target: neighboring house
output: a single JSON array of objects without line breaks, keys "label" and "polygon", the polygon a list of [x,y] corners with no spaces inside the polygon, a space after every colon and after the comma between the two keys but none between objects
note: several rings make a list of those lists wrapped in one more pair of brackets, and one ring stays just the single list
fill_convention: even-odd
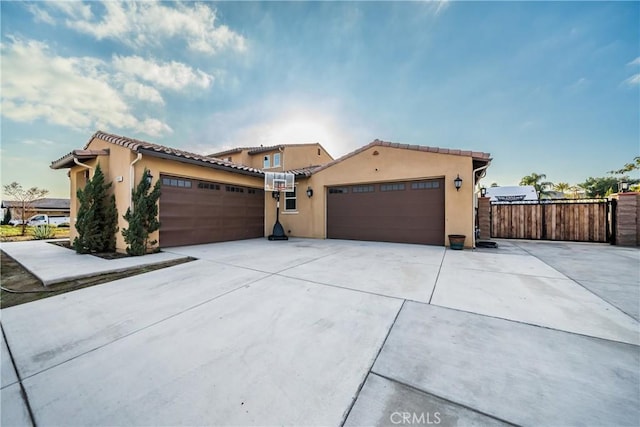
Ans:
[{"label": "neighboring house", "polygon": [[534,186],[502,186],[500,187],[492,187],[486,188],[486,196],[489,197],[492,202],[507,202],[530,201],[537,201],[538,197]]},{"label": "neighboring house", "polygon": [[[45,214],[51,216],[70,216],[70,199],[56,198],[41,198],[29,203],[25,211],[25,220],[34,215],[41,214]],[[1,214],[3,218],[6,209],[10,209],[12,219],[16,220],[21,219],[22,211],[22,206],[21,202],[15,201],[1,201]]]},{"label": "neighboring house", "polygon": [[[205,156],[147,142],[97,131],[82,150],[76,150],[51,163],[52,169],[69,169],[72,224],[75,220],[78,207],[75,196],[77,189],[82,188],[99,162],[108,181],[113,181],[120,231],[128,226],[122,217],[130,205],[131,190],[139,180],[145,167],[150,170],[154,181],[161,179],[162,190],[159,202],[160,230],[151,237],[164,247],[261,237],[271,234],[275,219],[276,201],[264,191],[264,171],[286,171],[295,174],[296,190],[282,194],[280,220],[287,235],[299,237],[349,239],[448,245],[446,234],[466,234],[466,245],[471,247],[474,221],[475,184],[490,164],[490,155],[486,153],[375,141],[334,161],[320,144],[288,144],[269,147],[246,147]],[[116,249],[123,251],[126,244],[118,232]],[[458,176],[462,181],[461,189],[457,190],[453,182]],[[76,234],[72,226],[71,239]]]}]

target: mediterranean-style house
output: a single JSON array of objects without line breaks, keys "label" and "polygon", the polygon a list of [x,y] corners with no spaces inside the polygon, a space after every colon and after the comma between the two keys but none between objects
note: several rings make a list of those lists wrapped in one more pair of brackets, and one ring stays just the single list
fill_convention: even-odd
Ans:
[{"label": "mediterranean-style house", "polygon": [[[449,245],[446,236],[450,234],[467,235],[466,246],[474,246],[476,184],[492,161],[488,153],[393,143],[376,140],[338,159],[333,159],[320,144],[285,144],[267,147],[242,147],[205,156],[135,139],[97,131],[83,148],[76,150],[51,163],[52,169],[69,169],[72,224],[78,211],[77,195],[99,163],[108,181],[112,182],[118,211],[120,231],[128,226],[122,216],[131,204],[131,191],[147,168],[151,173],[153,182],[160,180],[162,188],[159,204],[160,229],[152,238],[158,240],[160,247],[166,247],[262,237],[271,234],[276,214],[276,200],[263,190],[265,172],[286,171],[295,174],[295,191],[282,194],[280,220],[287,235],[297,237],[346,239],[443,245]],[[119,232],[116,247],[124,252],[126,245]],[[71,240],[77,231],[71,227]]]}]

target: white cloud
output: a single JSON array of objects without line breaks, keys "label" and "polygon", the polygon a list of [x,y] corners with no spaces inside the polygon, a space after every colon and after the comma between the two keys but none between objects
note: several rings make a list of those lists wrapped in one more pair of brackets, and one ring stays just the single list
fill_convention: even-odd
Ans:
[{"label": "white cloud", "polygon": [[28,139],[20,141],[22,144],[29,145],[46,145],[48,146],[55,145],[55,142],[47,139]]},{"label": "white cloud", "polygon": [[159,104],[164,106],[164,101],[160,93],[155,88],[133,81],[126,81],[123,86],[123,93],[128,96],[134,98],[141,100]]},{"label": "white cloud", "polygon": [[170,127],[156,119],[141,120],[134,115],[114,84],[112,75],[108,73],[111,65],[97,59],[88,57],[64,57],[54,55],[44,43],[31,40],[23,40],[8,36],[9,43],[3,43],[1,47],[3,62],[3,75],[1,80],[2,102],[2,115],[12,120],[20,122],[30,122],[36,120],[44,120],[50,123],[84,131],[97,127],[108,129],[113,128],[130,129],[156,136],[161,132],[171,132]]},{"label": "white cloud", "polygon": [[640,73],[639,73],[630,77],[623,82],[631,86],[640,85]]},{"label": "white cloud", "polygon": [[32,3],[26,3],[27,10],[34,16],[34,22],[39,23],[39,22],[46,23],[51,25],[55,25],[55,21],[53,17],[45,10]]},{"label": "white cloud", "polygon": [[214,77],[200,70],[195,70],[189,66],[180,62],[172,61],[168,63],[159,63],[152,60],[147,60],[138,56],[132,56],[126,57],[114,56],[113,61],[113,65],[123,73],[133,75],[153,84],[167,89],[180,90],[192,86],[203,88],[209,87],[213,81]]},{"label": "white cloud", "polygon": [[178,2],[168,4],[155,1],[136,2],[108,1],[102,3],[106,13],[95,20],[92,13],[92,5],[74,1],[74,7],[65,4],[55,6],[69,17],[65,22],[67,26],[80,32],[91,35],[97,39],[113,39],[134,47],[159,46],[166,40],[182,39],[190,50],[208,54],[213,54],[227,49],[243,52],[247,46],[244,37],[225,26],[216,24],[217,15],[215,9],[201,3],[189,4]]},{"label": "white cloud", "polygon": [[429,0],[431,13],[436,16],[437,16],[449,7],[449,0]]},{"label": "white cloud", "polygon": [[92,18],[92,14],[90,5],[86,4],[81,1],[55,1],[51,2],[46,2],[45,4],[50,7],[62,12],[69,17],[76,19],[81,19],[88,20]]},{"label": "white cloud", "polygon": [[640,65],[640,57],[635,58],[633,61],[632,61],[627,64],[628,65],[632,66],[636,65]]},{"label": "white cloud", "polygon": [[161,121],[157,119],[150,118],[145,120],[137,126],[137,130],[152,136],[160,136],[166,134],[172,133],[174,131],[168,125]]}]

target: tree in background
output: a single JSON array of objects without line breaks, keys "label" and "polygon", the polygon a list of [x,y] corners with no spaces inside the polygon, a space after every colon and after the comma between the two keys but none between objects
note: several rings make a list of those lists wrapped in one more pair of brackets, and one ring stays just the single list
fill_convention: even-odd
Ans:
[{"label": "tree in background", "polygon": [[601,178],[588,177],[585,182],[578,184],[578,186],[584,189],[586,193],[586,197],[592,198],[596,198],[605,197],[610,194],[617,191],[618,183],[618,179],[614,177],[599,177]]},{"label": "tree in background", "polygon": [[547,178],[545,174],[530,173],[532,174],[526,176],[521,179],[519,185],[530,185],[534,187],[538,196],[538,200],[542,196],[548,194],[548,189],[553,186],[553,182],[542,181]]},{"label": "tree in background", "polygon": [[158,202],[160,195],[160,183],[159,179],[151,190],[151,183],[150,172],[145,168],[144,172],[140,181],[137,186],[132,192],[132,207],[128,208],[124,218],[130,226],[122,231],[123,236],[127,245],[126,252],[131,255],[138,256],[146,254],[150,247],[157,244],[157,240],[149,241],[149,235],[160,228],[160,224],[158,220]]},{"label": "tree in background", "polygon": [[11,209],[8,207],[7,207],[2,220],[2,225],[10,225],[10,222],[12,218],[11,213]]},{"label": "tree in background", "polygon": [[640,170],[640,156],[635,156],[632,163],[627,163],[620,169],[607,172],[614,175],[624,175],[616,179],[619,181],[623,181],[624,180],[630,183],[630,189],[633,191],[640,191],[640,179],[631,179],[627,174],[628,172],[632,172],[636,170]]},{"label": "tree in background", "polygon": [[73,242],[74,249],[79,253],[110,252],[115,251],[115,238],[117,230],[117,213],[114,194],[108,195],[112,183],[105,183],[105,178],[99,164],[95,170],[93,177],[89,179],[84,189],[77,190],[77,195],[79,206],[75,227],[78,233]]},{"label": "tree in background", "polygon": [[492,182],[490,186],[491,187],[499,187],[498,183],[496,182]]},{"label": "tree in background", "polygon": [[635,170],[640,170],[640,156],[635,156],[633,162],[625,164],[621,169],[612,171],[609,171],[610,174],[617,174],[619,175],[634,171]]},{"label": "tree in background", "polygon": [[35,187],[28,189],[24,189],[18,182],[13,182],[10,184],[3,186],[3,192],[13,198],[19,205],[18,210],[21,222],[21,235],[24,236],[26,231],[27,211],[32,208],[35,201],[42,198],[48,194],[48,190]]},{"label": "tree in background", "polygon": [[570,190],[570,186],[568,183],[564,182],[560,182],[555,184],[554,183],[553,190],[555,191],[564,193]]}]

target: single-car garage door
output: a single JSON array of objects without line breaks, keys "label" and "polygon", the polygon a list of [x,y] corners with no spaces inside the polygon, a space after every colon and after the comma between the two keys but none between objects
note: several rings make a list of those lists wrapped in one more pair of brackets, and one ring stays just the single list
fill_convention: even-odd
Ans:
[{"label": "single-car garage door", "polygon": [[432,179],[418,181],[380,183],[334,187],[329,187],[327,197],[327,238],[444,245],[444,179]]},{"label": "single-car garage door", "polygon": [[220,183],[162,175],[161,180],[162,185],[159,206],[159,215],[161,224],[159,241],[160,247],[165,247],[264,237],[264,190]]}]

